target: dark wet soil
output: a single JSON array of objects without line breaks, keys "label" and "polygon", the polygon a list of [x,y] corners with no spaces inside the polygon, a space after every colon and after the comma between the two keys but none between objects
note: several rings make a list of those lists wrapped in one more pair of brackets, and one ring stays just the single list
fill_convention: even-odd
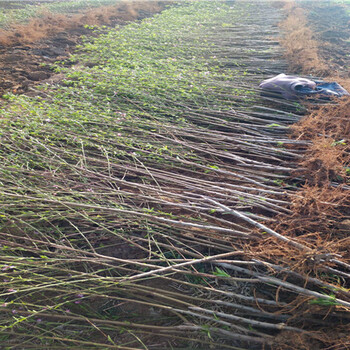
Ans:
[{"label": "dark wet soil", "polygon": [[26,92],[34,85],[50,78],[54,73],[50,68],[53,63],[59,60],[67,59],[74,50],[80,39],[81,35],[89,34],[89,30],[82,26],[74,31],[62,32],[53,37],[41,40],[35,43],[28,45],[17,45],[0,49],[0,55],[1,59],[0,64],[1,73],[0,88],[0,96],[7,92],[20,93]]},{"label": "dark wet soil", "polygon": [[309,12],[308,17],[311,25],[315,32],[316,37],[322,44],[320,47],[320,54],[334,73],[338,72],[342,77],[350,77],[350,17],[348,12],[350,5],[335,5],[330,3],[314,2],[309,1],[305,5]]},{"label": "dark wet soil", "polygon": [[55,74],[50,67],[55,61],[67,59],[79,40],[72,34],[61,33],[61,35],[49,40],[43,40],[32,46],[15,46],[4,50],[0,50],[0,55],[2,59],[0,66],[1,71],[0,90],[0,95],[10,92],[15,93],[24,93],[29,91],[32,86],[47,80]]}]

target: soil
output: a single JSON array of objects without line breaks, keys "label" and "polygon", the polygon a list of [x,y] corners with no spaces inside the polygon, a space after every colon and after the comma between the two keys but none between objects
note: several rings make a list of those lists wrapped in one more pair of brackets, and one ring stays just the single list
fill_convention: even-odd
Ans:
[{"label": "soil", "polygon": [[[165,2],[138,2],[120,3],[114,6],[103,6],[97,9],[84,11],[78,14],[70,15],[56,15],[48,14],[39,19],[34,19],[23,25],[14,26],[9,30],[0,30],[0,97],[9,92],[18,94],[34,92],[33,86],[40,83],[47,82],[54,83],[60,80],[60,75],[55,74],[50,67],[54,62],[67,59],[75,49],[76,45],[81,44],[81,35],[93,35],[92,30],[85,27],[87,25],[104,25],[112,27],[125,24],[133,20],[140,20],[161,11],[165,6]],[[21,4],[17,1],[8,1],[1,4],[1,7],[12,8],[18,8]],[[35,2],[29,0],[26,4]]]},{"label": "soil", "polygon": [[314,29],[316,38],[321,42],[319,49],[319,54],[327,63],[331,71],[329,75],[333,75],[335,72],[344,78],[350,77],[350,73],[349,69],[350,65],[350,17],[346,10],[346,6],[349,8],[349,5],[337,5],[324,3],[325,4],[310,2],[308,2],[304,5],[309,9],[308,18],[313,29]]},{"label": "soil", "polygon": [[63,32],[54,37],[39,41],[31,45],[18,45],[0,50],[0,54],[2,59],[0,65],[2,72],[0,84],[0,95],[10,91],[14,93],[22,93],[27,92],[30,87],[42,81],[49,79],[53,74],[49,66],[56,61],[66,59],[73,50],[77,43],[79,36],[87,32],[84,27],[74,33],[70,32]]}]

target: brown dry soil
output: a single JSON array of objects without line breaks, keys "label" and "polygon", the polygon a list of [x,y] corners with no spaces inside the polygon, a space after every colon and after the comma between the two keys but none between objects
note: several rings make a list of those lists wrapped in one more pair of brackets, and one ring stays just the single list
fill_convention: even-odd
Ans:
[{"label": "brown dry soil", "polygon": [[[81,41],[81,35],[93,35],[92,30],[85,27],[87,25],[105,25],[110,26],[123,25],[131,21],[143,19],[161,11],[166,6],[166,2],[148,1],[128,2],[119,2],[118,5],[106,6],[91,10],[87,10],[70,15],[55,15],[48,13],[39,19],[33,19],[24,25],[18,25],[8,30],[0,30],[0,96],[8,92],[29,94],[32,87],[38,83],[59,81],[60,77],[49,68],[54,62],[67,59]],[[11,6],[11,2],[5,2],[7,8],[17,6],[15,1]]]}]

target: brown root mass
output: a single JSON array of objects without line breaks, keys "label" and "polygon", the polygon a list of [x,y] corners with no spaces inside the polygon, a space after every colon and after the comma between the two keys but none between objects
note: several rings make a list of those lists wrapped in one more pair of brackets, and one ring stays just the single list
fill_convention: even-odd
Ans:
[{"label": "brown root mass", "polygon": [[[349,327],[345,326],[343,327],[339,327],[335,330],[336,329],[325,328],[320,331],[312,332],[313,337],[312,339],[306,334],[287,331],[281,332],[275,339],[275,344],[274,349],[279,350],[296,350],[294,349],[303,350],[342,350],[349,349],[350,343],[349,331],[350,331]],[[334,339],[338,340],[337,341],[337,345],[334,345]]]},{"label": "brown root mass", "polygon": [[320,107],[315,107],[310,109],[310,114],[294,126],[294,137],[305,140],[311,141],[310,145],[307,150],[305,159],[301,162],[301,166],[306,168],[305,176],[309,184],[321,186],[335,180],[340,183],[347,183],[349,178],[350,152],[350,147],[349,143],[350,137],[350,98],[345,98],[336,104],[330,104]]},{"label": "brown root mass", "polygon": [[307,26],[307,20],[305,12],[302,8],[294,6],[290,3],[287,3],[288,15],[286,19],[279,25],[284,32],[284,36],[280,39],[281,45],[285,48],[286,52],[285,55],[289,62],[291,70],[298,71],[303,73],[324,74],[328,72],[327,66],[320,57],[318,51],[318,41],[315,39],[313,30]]}]

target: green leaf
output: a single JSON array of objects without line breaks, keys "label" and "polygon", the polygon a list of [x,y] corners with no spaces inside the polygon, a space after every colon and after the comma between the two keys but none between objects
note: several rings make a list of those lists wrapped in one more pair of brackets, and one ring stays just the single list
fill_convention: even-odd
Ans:
[{"label": "green leaf", "polygon": [[216,266],[216,271],[213,272],[214,275],[222,277],[232,277],[229,274],[217,267]]},{"label": "green leaf", "polygon": [[272,123],[272,124],[267,125],[267,127],[282,127],[282,125],[276,123]]}]

